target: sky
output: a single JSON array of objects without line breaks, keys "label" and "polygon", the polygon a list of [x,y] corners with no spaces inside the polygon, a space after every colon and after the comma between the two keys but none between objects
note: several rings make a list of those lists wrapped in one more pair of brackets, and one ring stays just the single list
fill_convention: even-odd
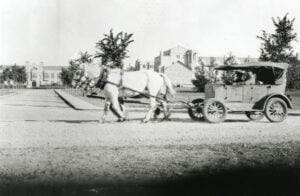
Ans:
[{"label": "sky", "polygon": [[[160,51],[169,49],[178,45],[197,51],[199,56],[223,56],[231,52],[236,56],[243,57],[259,57],[260,40],[255,37],[261,35],[261,31],[274,32],[272,17],[283,17],[287,12],[290,18],[295,18],[294,29],[300,37],[300,4],[298,0],[25,0],[0,0],[0,64],[25,64],[26,61],[38,63],[42,61],[47,65],[68,65],[68,61],[80,51],[87,51],[94,55],[96,42],[103,38],[103,34],[108,33],[111,28],[116,32],[122,31],[135,34],[132,39],[136,40],[129,46],[129,58],[125,60],[125,64],[134,64],[136,59],[148,61],[159,55]],[[295,52],[300,52],[300,41],[293,44]]]}]

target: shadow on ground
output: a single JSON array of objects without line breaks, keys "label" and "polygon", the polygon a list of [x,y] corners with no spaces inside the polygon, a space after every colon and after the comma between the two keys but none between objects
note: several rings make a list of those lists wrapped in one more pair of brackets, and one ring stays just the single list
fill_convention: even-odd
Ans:
[{"label": "shadow on ground", "polygon": [[203,174],[199,173],[191,174],[188,176],[178,176],[177,179],[173,179],[161,181],[135,182],[90,182],[85,182],[73,184],[65,183],[46,185],[41,183],[33,185],[23,186],[16,184],[1,190],[1,195],[64,195],[62,196],[69,195],[197,195],[201,194],[208,195],[300,195],[300,167],[274,166],[271,165],[264,168],[239,168]]}]

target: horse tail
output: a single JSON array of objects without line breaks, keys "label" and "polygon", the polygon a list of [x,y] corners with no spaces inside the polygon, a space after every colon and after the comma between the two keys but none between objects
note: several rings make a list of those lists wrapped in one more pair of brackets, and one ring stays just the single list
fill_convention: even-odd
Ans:
[{"label": "horse tail", "polygon": [[160,75],[163,77],[164,81],[165,84],[169,93],[173,96],[174,96],[176,92],[173,87],[171,81],[167,75],[163,74]]}]

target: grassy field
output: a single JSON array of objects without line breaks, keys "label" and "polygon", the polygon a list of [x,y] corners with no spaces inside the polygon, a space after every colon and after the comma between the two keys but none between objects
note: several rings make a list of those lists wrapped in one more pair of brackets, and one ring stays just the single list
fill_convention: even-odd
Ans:
[{"label": "grassy field", "polygon": [[[118,153],[117,159],[112,164],[93,168],[92,173],[97,173],[106,172],[100,168],[105,168],[109,171],[122,171],[121,174],[127,178],[118,178],[114,181],[110,181],[108,177],[104,177],[99,179],[91,177],[84,180],[88,172],[82,174],[81,180],[71,180],[66,182],[52,181],[48,182],[42,180],[36,184],[20,184],[26,176],[22,175],[15,176],[12,184],[9,183],[0,190],[0,194],[5,195],[197,195],[201,194],[206,195],[299,195],[300,190],[299,185],[300,181],[299,170],[300,157],[299,150],[300,145],[299,142],[286,142],[275,144],[269,143],[255,144],[232,144],[184,146],[169,146],[158,148],[155,152],[155,159],[148,154],[142,157],[144,159],[138,159],[135,152],[145,150],[140,148],[124,147],[108,149],[94,149],[96,155],[106,160],[109,155]],[[80,149],[76,148],[73,156],[88,149]],[[7,176],[3,176],[3,181],[11,181]],[[157,147],[144,147],[153,151]],[[63,176],[61,172],[54,176]],[[75,173],[68,178],[74,178]],[[166,156],[160,157],[161,152]],[[57,156],[58,151],[52,156]],[[34,154],[35,149],[30,152]],[[46,153],[48,157],[52,154]],[[71,156],[69,152],[66,156]]]}]

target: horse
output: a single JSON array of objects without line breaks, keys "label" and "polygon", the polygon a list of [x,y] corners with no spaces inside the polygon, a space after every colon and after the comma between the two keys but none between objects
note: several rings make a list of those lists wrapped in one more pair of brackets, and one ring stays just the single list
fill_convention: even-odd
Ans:
[{"label": "horse", "polygon": [[[106,122],[105,121],[109,107],[118,117],[118,121],[122,122],[126,120],[123,109],[120,104],[119,97],[135,97],[140,94],[141,94],[150,99],[150,106],[149,110],[144,118],[141,122],[148,122],[150,119],[157,106],[156,100],[159,100],[163,107],[165,119],[169,119],[170,114],[168,114],[167,101],[163,98],[156,97],[163,93],[165,98],[168,93],[174,96],[175,92],[172,86],[172,84],[168,76],[162,73],[155,72],[151,70],[129,71],[124,71],[119,68],[110,68],[107,66],[99,65],[91,63],[86,63],[81,66],[81,75],[80,82],[82,83],[91,79],[96,83],[95,80],[99,80],[103,82],[103,87],[102,91],[105,97],[105,101],[104,112],[101,118],[102,122]],[[143,92],[147,89],[147,93]]]}]

